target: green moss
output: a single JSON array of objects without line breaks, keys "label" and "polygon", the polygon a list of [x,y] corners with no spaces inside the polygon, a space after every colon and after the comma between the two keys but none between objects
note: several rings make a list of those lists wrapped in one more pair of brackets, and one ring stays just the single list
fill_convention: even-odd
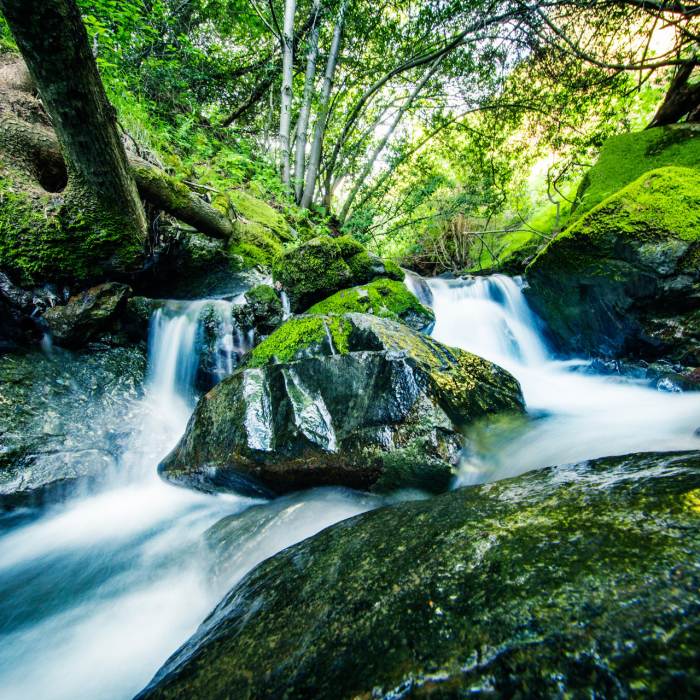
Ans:
[{"label": "green moss", "polygon": [[309,347],[326,342],[331,338],[334,346],[334,351],[343,354],[349,351],[348,337],[350,330],[349,324],[341,317],[307,316],[299,316],[290,319],[254,348],[247,363],[247,367],[258,367],[273,363],[281,363],[290,362]]},{"label": "green moss", "polygon": [[435,318],[433,312],[422,304],[406,287],[402,282],[380,278],[365,285],[343,290],[316,304],[307,311],[311,314],[341,314],[350,312],[369,313],[377,316],[399,320],[410,314],[414,314],[420,317],[428,324],[434,322]]},{"label": "green moss", "polygon": [[256,222],[244,222],[239,220],[234,223],[235,234],[230,247],[229,251],[234,260],[234,266],[236,266],[236,257],[242,259],[238,261],[238,266],[242,269],[257,267],[269,269],[274,259],[282,253],[283,249],[282,243],[273,231]]},{"label": "green moss", "polygon": [[274,305],[280,303],[276,292],[270,285],[260,284],[252,288],[246,292],[245,296],[249,304],[253,304]]},{"label": "green moss", "polygon": [[111,217],[103,211],[97,212],[81,204],[80,192],[70,191],[57,195],[34,192],[19,178],[11,178],[6,174],[0,181],[0,266],[14,274],[21,284],[29,285],[48,280],[56,282],[83,280],[103,276],[107,271],[131,271],[140,264],[144,254],[143,243],[135,236],[125,234],[123,224],[117,213]]},{"label": "green moss", "polygon": [[[606,263],[605,259],[616,255],[614,250],[620,239],[629,239],[636,244],[655,243],[674,240],[695,243],[700,240],[700,171],[688,168],[668,167],[648,172],[631,184],[604,200],[545,247],[528,269],[533,270],[542,265],[577,271],[589,266],[604,266],[601,272],[614,276],[614,269]],[[689,255],[697,255],[697,247],[692,245]]]},{"label": "green moss", "polygon": [[700,130],[689,126],[658,127],[657,128],[618,136],[609,139],[604,145],[597,162],[584,179],[578,193],[579,204],[572,215],[573,220],[579,218],[611,195],[636,180],[646,172],[667,166],[676,166],[700,169]]},{"label": "green moss", "polygon": [[278,211],[262,200],[242,190],[233,190],[229,194],[231,200],[237,212],[248,221],[256,223],[269,229],[285,240],[290,240],[292,236],[289,225],[283,215]]}]

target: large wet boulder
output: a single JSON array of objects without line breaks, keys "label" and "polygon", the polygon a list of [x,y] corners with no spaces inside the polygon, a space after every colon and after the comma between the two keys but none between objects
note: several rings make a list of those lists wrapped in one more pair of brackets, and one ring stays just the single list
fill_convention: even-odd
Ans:
[{"label": "large wet boulder", "polygon": [[41,503],[57,499],[74,490],[105,479],[117,469],[118,461],[127,446],[129,431],[123,428],[127,419],[134,414],[136,400],[140,395],[146,362],[143,350],[133,348],[95,348],[80,354],[58,350],[49,355],[38,352],[0,356],[0,510]]},{"label": "large wet boulder", "polygon": [[700,362],[700,171],[686,168],[667,167],[649,172],[598,205],[546,246],[528,268],[527,277],[530,287],[525,294],[546,322],[558,347],[568,353],[649,359],[663,358],[687,366],[698,366]]},{"label": "large wet boulder", "polygon": [[322,300],[342,289],[366,283],[378,277],[387,277],[398,280],[403,280],[404,274],[396,265],[371,254],[358,242],[348,235],[339,237],[321,236],[289,249],[275,259],[273,267],[273,278],[282,285],[289,297],[292,310],[296,312],[305,311],[313,304]]},{"label": "large wet boulder", "polygon": [[409,291],[403,282],[384,278],[380,278],[367,284],[343,290],[312,306],[307,313],[314,314],[340,314],[352,312],[367,313],[399,321],[418,331],[429,333],[435,325],[435,315],[432,309],[423,305],[416,296]]},{"label": "large wet boulder", "polygon": [[58,305],[46,310],[42,317],[47,325],[53,339],[57,344],[69,347],[81,346],[96,338],[109,329],[126,308],[127,300],[131,290],[126,284],[111,282],[98,285],[73,296],[63,305]]},{"label": "large wet boulder", "polygon": [[246,490],[251,481],[277,493],[331,483],[361,489],[388,490],[400,487],[413,487],[443,492],[452,480],[462,445],[462,429],[473,420],[492,414],[524,410],[519,383],[503,369],[472,354],[443,345],[396,322],[369,315],[349,314],[342,316],[311,315],[292,318],[254,349],[245,365],[201,399],[181,442],[159,467],[162,475],[172,482],[204,489]]},{"label": "large wet boulder", "polygon": [[700,693],[700,605],[697,562],[700,556],[700,454],[696,453],[634,455],[541,470],[506,481],[461,489],[433,499],[384,508],[347,520],[277,554],[253,570],[225,598],[188,641],[165,664],[138,700],[217,700],[227,698],[454,698],[628,698],[695,697]]}]

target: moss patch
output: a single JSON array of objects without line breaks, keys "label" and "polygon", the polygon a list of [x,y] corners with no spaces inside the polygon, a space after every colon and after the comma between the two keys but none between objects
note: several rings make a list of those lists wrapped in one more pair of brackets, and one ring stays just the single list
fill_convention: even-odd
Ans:
[{"label": "moss patch", "polygon": [[[30,285],[49,280],[56,282],[73,282],[99,277],[108,272],[126,272],[139,266],[144,254],[143,242],[125,235],[123,228],[117,221],[113,223],[103,212],[97,213],[73,203],[80,201],[78,192],[55,194],[40,193],[31,188],[20,178],[15,179],[6,173],[0,180],[0,267],[12,273],[22,285]],[[71,204],[65,200],[72,195]]]},{"label": "moss patch", "polygon": [[663,127],[611,137],[604,145],[597,162],[584,178],[578,193],[579,204],[572,215],[572,219],[579,218],[607,198],[639,178],[643,173],[667,166],[677,166],[700,169],[700,130],[687,126]]},{"label": "moss patch", "polygon": [[364,285],[343,290],[314,305],[307,312],[311,314],[341,314],[351,312],[368,313],[378,316],[395,320],[400,320],[413,315],[417,316],[426,326],[434,322],[435,316],[431,309],[424,306],[406,287],[403,282],[381,278]]},{"label": "moss patch", "polygon": [[292,236],[289,225],[283,215],[278,211],[262,200],[242,190],[235,190],[228,193],[237,213],[249,222],[253,222],[261,225],[269,229],[285,240],[290,240]]}]

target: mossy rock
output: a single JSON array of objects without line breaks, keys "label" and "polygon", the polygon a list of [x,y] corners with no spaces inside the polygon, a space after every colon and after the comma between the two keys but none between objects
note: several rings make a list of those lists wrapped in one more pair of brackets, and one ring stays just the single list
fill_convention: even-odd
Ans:
[{"label": "mossy rock", "polygon": [[266,270],[270,269],[274,260],[283,253],[283,243],[274,231],[257,222],[250,222],[237,220],[234,224],[235,233],[228,250],[235,270],[240,271],[255,268]]},{"label": "mossy rock", "polygon": [[307,313],[312,314],[341,314],[351,312],[366,313],[403,322],[415,330],[429,333],[435,322],[435,316],[432,310],[424,305],[408,290],[403,282],[381,278],[367,284],[340,291],[328,298],[312,306]]},{"label": "mossy rock", "polygon": [[234,587],[188,641],[164,665],[138,700],[305,698],[609,698],[697,697],[700,692],[700,608],[697,565],[700,554],[700,453],[638,454],[539,470],[501,482],[461,489],[439,497],[380,509],[341,522],[263,562]]},{"label": "mossy rock", "polygon": [[[688,168],[669,167],[651,171],[599,204],[545,247],[526,270],[530,286],[525,293],[547,322],[555,340],[563,351],[615,357],[630,356],[652,359],[662,357],[695,366],[700,362],[698,327],[692,314],[700,304],[700,214],[700,171]],[[669,322],[676,330],[667,333]]]},{"label": "mossy rock", "polygon": [[577,193],[577,203],[572,215],[572,221],[579,218],[609,197],[639,178],[644,173],[666,166],[676,166],[692,168],[700,170],[700,128],[696,125],[674,125],[614,136],[605,142],[596,163],[586,174]]},{"label": "mossy rock", "polygon": [[234,206],[237,214],[248,222],[257,223],[274,232],[281,240],[290,240],[293,236],[288,223],[282,213],[275,209],[266,202],[243,190],[233,190],[228,194]]},{"label": "mossy rock", "polygon": [[260,491],[258,484],[276,493],[328,484],[383,491],[409,486],[436,492],[448,489],[461,453],[463,428],[476,419],[507,412],[522,412],[524,405],[518,382],[504,370],[467,352],[447,347],[399,323],[362,313],[339,316],[308,315],[292,318],[254,348],[245,366],[212,390],[200,402],[181,442],[158,468],[166,479],[205,490]]},{"label": "mossy rock", "polygon": [[398,280],[403,280],[403,272],[394,263],[386,262],[371,254],[358,242],[349,236],[333,237],[321,236],[296,246],[287,250],[273,262],[273,278],[282,284],[289,297],[292,311],[301,312],[339,290],[368,282],[378,277],[387,277]]},{"label": "mossy rock", "polygon": [[245,331],[254,329],[262,335],[268,335],[283,322],[283,306],[277,293],[270,285],[260,284],[245,292],[245,304],[234,306],[233,317],[239,328]]}]

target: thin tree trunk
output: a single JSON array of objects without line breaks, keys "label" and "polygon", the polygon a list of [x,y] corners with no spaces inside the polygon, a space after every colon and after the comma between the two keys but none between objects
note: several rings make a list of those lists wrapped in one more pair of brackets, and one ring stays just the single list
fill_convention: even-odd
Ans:
[{"label": "thin tree trunk", "polygon": [[101,81],[79,10],[74,0],[0,0],[0,6],[50,116],[65,159],[68,175],[68,186],[65,193],[66,201],[78,211],[86,222],[110,233],[118,232],[123,239],[133,237],[144,241],[147,235],[146,218],[117,128],[115,111],[108,101]]},{"label": "thin tree trunk", "polygon": [[678,68],[663,101],[653,119],[647,128],[651,128],[678,123],[686,114],[690,122],[697,118],[692,115],[700,108],[700,82],[693,84],[688,84],[695,67],[692,63]]},{"label": "thin tree trunk", "polygon": [[294,57],[293,53],[294,37],[294,23],[296,7],[296,0],[285,0],[285,7],[283,33],[281,37],[283,60],[280,118],[280,127],[279,132],[281,156],[281,177],[285,186],[289,186],[291,173],[290,168],[290,138],[291,116],[293,97],[293,67]]},{"label": "thin tree trunk", "polygon": [[302,102],[297,124],[294,179],[295,201],[299,204],[302,198],[304,183],[307,135],[312,100],[314,93],[314,86],[318,53],[318,42],[320,27],[320,0],[314,0],[314,8],[315,20],[310,34]]},{"label": "thin tree trunk", "polygon": [[370,157],[366,162],[351,191],[345,201],[339,216],[341,224],[345,222],[349,211],[366,178],[370,175],[372,169],[376,161],[393,135],[405,113],[410,109],[418,95],[425,86],[428,81],[435,73],[441,61],[441,57],[435,60],[423,77],[416,86],[405,102],[398,110],[389,128],[372,153]]},{"label": "thin tree trunk", "polygon": [[335,26],[330,50],[327,61],[314,131],[314,136],[311,149],[307,171],[304,190],[301,201],[301,206],[308,209],[312,202],[320,163],[327,118],[328,109],[341,42],[346,9],[348,4],[348,0],[342,0]]}]

